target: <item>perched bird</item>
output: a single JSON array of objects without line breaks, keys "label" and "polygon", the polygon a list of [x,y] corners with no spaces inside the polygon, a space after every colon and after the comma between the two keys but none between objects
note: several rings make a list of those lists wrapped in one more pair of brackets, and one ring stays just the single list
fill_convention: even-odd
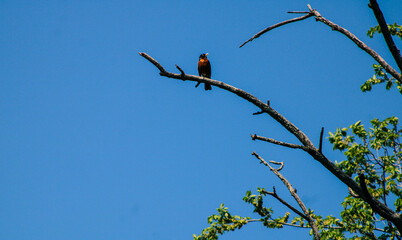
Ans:
[{"label": "perched bird", "polygon": [[[207,58],[208,53],[204,53],[200,55],[198,65],[198,70],[199,76],[205,77],[207,78],[211,78],[211,66],[209,61]],[[209,83],[205,83],[205,90],[212,90],[211,86]],[[199,83],[196,86],[197,88],[200,83]]]}]

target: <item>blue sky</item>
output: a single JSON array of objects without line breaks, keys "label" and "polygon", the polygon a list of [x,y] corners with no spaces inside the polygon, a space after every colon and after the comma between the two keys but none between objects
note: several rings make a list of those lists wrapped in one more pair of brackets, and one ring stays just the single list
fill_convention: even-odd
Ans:
[{"label": "blue sky", "polygon": [[[257,107],[225,91],[215,88],[207,93],[193,83],[160,77],[156,68],[137,54],[146,51],[169,71],[177,72],[176,63],[188,74],[197,74],[196,66],[200,53],[208,52],[212,67],[212,78],[246,90],[264,101],[269,99],[272,107],[295,124],[317,144],[321,127],[325,126],[325,133],[361,120],[366,124],[373,118],[401,117],[402,105],[397,90],[385,91],[383,86],[375,87],[371,93],[360,93],[359,86],[373,74],[371,66],[375,61],[345,37],[312,18],[274,30],[239,49],[239,45],[257,32],[270,25],[295,16],[285,13],[290,10],[306,10],[308,2],[325,17],[349,30],[383,56],[392,66],[396,66],[381,36],[366,38],[366,30],[377,23],[365,1],[84,1],[0,1],[0,170],[0,239],[144,239],[192,239],[192,234],[199,234],[206,225],[207,218],[223,202],[233,214],[256,217],[251,214],[252,208],[242,201],[245,192],[260,187],[270,188],[274,186],[283,198],[294,204],[287,191],[271,172],[256,161],[250,154],[256,150],[265,160],[285,161],[283,173],[293,185],[306,205],[318,214],[336,216],[341,208],[339,203],[347,192],[346,188],[315,161],[302,152],[251,140],[250,133],[293,143],[299,143],[284,128],[265,115],[252,116]],[[237,232],[225,234],[221,239],[304,239],[311,239],[306,230],[293,229],[267,230],[255,222]],[[392,0],[379,2],[388,23],[401,22],[402,1]],[[332,151],[329,142],[324,141],[324,153],[332,160],[343,160],[342,154]],[[276,216],[282,215],[288,210],[267,196],[266,203],[274,208]],[[400,40],[396,39],[398,47],[402,47]]]}]

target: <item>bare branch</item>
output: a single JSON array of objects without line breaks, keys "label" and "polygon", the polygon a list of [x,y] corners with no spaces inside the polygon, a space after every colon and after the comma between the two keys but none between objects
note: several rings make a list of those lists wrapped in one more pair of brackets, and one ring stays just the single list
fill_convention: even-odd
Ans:
[{"label": "bare branch", "polygon": [[145,58],[158,68],[160,71],[160,73],[166,73],[166,70],[154,59],[147,54],[143,52],[138,53],[143,57]]},{"label": "bare branch", "polygon": [[321,16],[319,12],[314,9],[310,12],[315,16],[316,20],[321,22],[325,24],[330,27],[331,27],[332,30],[337,31],[343,34],[354,42],[359,48],[363,50],[371,56],[389,73],[400,82],[402,83],[402,77],[400,73],[399,73],[388,64],[379,54],[369,47],[363,42],[360,40],[353,34],[347,30]]},{"label": "bare branch", "polygon": [[259,115],[265,113],[261,111],[257,112],[256,112],[251,115]]},{"label": "bare branch", "polygon": [[389,31],[388,26],[383,15],[381,10],[376,0],[370,0],[369,7],[372,9],[381,29],[381,31],[391,53],[392,53],[393,57],[395,60],[400,71],[402,72],[402,59],[401,54],[399,50],[395,44],[391,35]]},{"label": "bare branch", "polygon": [[[278,23],[267,28],[261,31],[245,42],[239,47],[241,47],[254,39],[259,37],[265,33],[273,29],[284,25],[290,23],[303,20],[308,18],[312,16],[315,16],[316,21],[319,21],[331,27],[331,29],[339,32],[343,34],[350,39],[360,48],[366,52],[371,56],[390,74],[402,84],[402,75],[389,65],[379,54],[369,47],[363,42],[360,40],[353,34],[347,30],[321,16],[321,15],[317,10],[313,9],[308,5],[310,12],[303,16],[293,19]],[[396,50],[392,51],[392,53],[396,52]],[[401,66],[397,65],[401,68]],[[369,0],[372,1],[374,0]],[[399,54],[399,49],[398,52]]]},{"label": "bare branch", "polygon": [[292,19],[287,20],[276,24],[269,27],[261,31],[256,34],[251,38],[239,46],[239,48],[243,47],[244,45],[253,40],[259,37],[265,33],[271,30],[284,25],[294,22],[303,20],[312,16],[312,15],[309,11],[306,15]]},{"label": "bare branch", "polygon": [[305,218],[309,223],[313,231],[314,237],[316,240],[320,239],[319,232],[314,220],[311,216],[310,213],[301,200],[295,190],[286,178],[278,171],[272,167],[261,157],[256,153],[254,152],[251,154],[254,155],[258,160],[259,158],[260,162],[269,167],[272,172],[281,180],[288,189],[293,198],[294,198],[303,211]]},{"label": "bare branch", "polygon": [[301,145],[299,145],[288,143],[283,142],[275,140],[275,139],[268,138],[256,135],[256,134],[252,135],[251,134],[252,140],[259,140],[269,142],[274,144],[283,146],[296,149],[305,149],[305,147]]}]

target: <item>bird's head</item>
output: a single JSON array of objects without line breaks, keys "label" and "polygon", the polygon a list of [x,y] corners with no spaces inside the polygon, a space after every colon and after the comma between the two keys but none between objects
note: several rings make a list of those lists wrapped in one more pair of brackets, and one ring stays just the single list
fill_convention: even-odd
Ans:
[{"label": "bird's head", "polygon": [[208,54],[209,53],[204,53],[200,55],[199,59],[206,59]]}]

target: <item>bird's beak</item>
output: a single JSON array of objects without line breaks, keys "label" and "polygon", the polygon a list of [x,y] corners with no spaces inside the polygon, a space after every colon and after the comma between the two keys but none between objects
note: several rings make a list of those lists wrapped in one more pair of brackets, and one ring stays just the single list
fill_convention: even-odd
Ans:
[{"label": "bird's beak", "polygon": [[210,53],[206,53],[205,56],[206,56]]}]

